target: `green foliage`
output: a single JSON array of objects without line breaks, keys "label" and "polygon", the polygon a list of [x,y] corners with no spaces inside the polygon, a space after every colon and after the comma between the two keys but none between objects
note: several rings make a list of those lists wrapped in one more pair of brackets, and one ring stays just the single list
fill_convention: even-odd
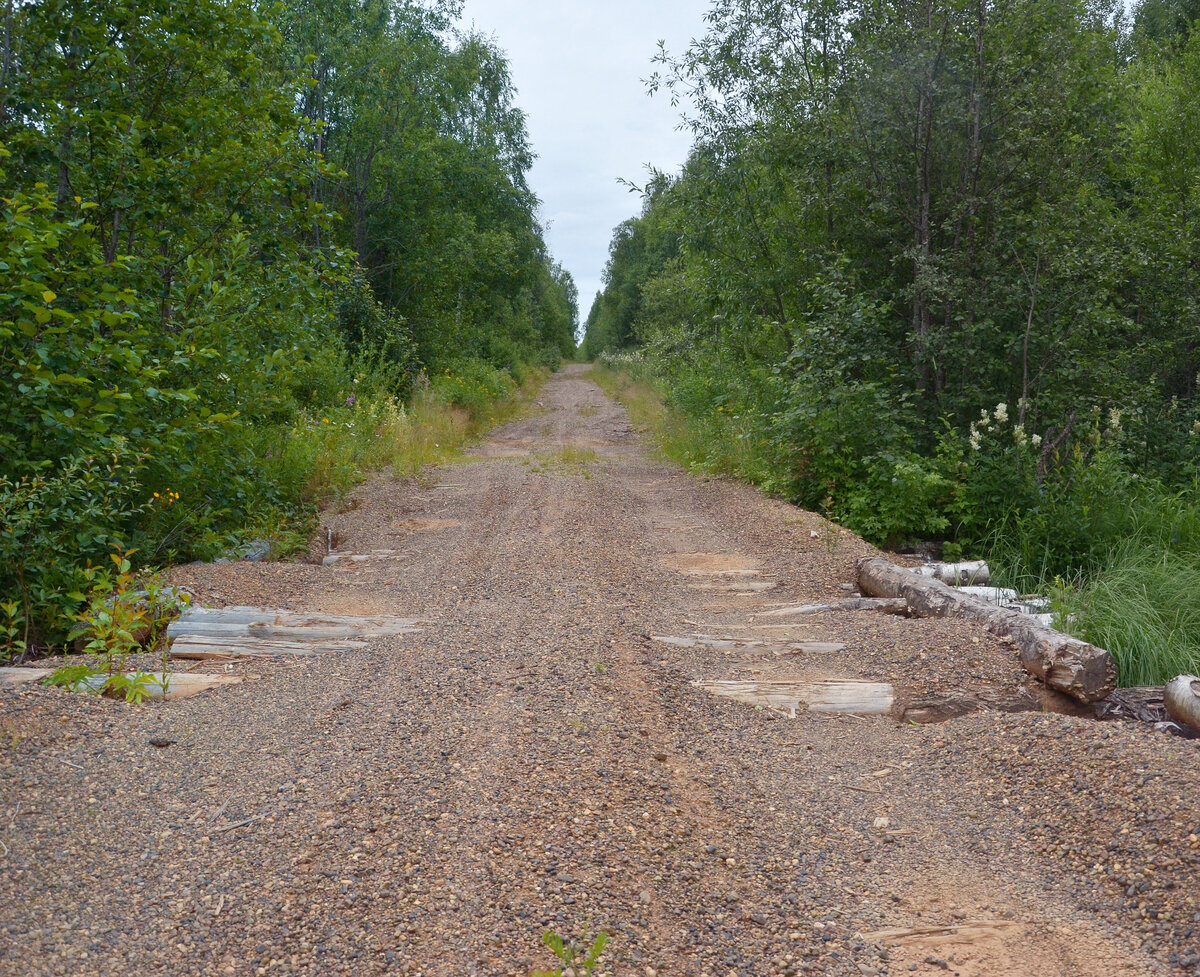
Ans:
[{"label": "green foliage", "polygon": [[[1200,438],[1200,302],[1194,261],[1200,239],[1200,41],[1193,0],[1143,0],[1128,20],[1115,6],[1080,0],[1001,0],[995,3],[713,0],[705,33],[675,57],[662,51],[650,87],[688,96],[695,144],[682,173],[651,181],[640,214],[615,228],[605,282],[589,313],[583,350],[649,381],[672,411],[654,425],[682,461],[746,477],[886,545],[933,537],[952,551],[987,555],[1015,580],[1086,579],[1079,593],[1099,595],[1119,564],[1132,582],[1158,567],[1120,548],[1149,533],[1164,561],[1185,554],[1186,531],[1164,534],[1158,524],[1187,523],[1195,510]],[[618,364],[612,353],[634,349],[637,363]]]},{"label": "green foliage", "polygon": [[69,636],[92,661],[63,667],[47,678],[47,684],[139,702],[150,695],[155,686],[165,690],[167,669],[165,651],[161,679],[141,670],[131,673],[124,671],[129,656],[158,643],[168,620],[177,611],[175,598],[168,599],[160,587],[152,580],[141,589],[135,589],[137,581],[130,559],[131,553],[119,550],[109,555],[116,572],[90,566],[83,572],[89,588],[85,606]]},{"label": "green foliage", "polygon": [[[453,6],[377,0],[352,5],[324,0],[269,6],[249,0],[194,0],[183,18],[173,1],[46,0],[9,10],[0,87],[0,558],[0,598],[16,604],[2,648],[9,657],[64,641],[88,586],[86,571],[117,546],[152,564],[218,555],[251,533],[267,533],[285,549],[303,537],[316,505],[333,500],[377,464],[412,472],[458,443],[514,389],[509,378],[573,352],[577,299],[570,276],[549,258],[525,176],[532,161],[504,58],[490,41],[452,32]],[[447,363],[457,379],[436,382],[433,397],[419,389],[423,370],[440,378]]]},{"label": "green foliage", "polygon": [[16,601],[8,601],[0,603],[0,652],[0,661],[21,660],[29,643],[29,632],[26,619],[20,603]]},{"label": "green foliage", "polygon": [[430,382],[432,391],[450,405],[460,407],[477,416],[481,415],[496,401],[506,398],[514,391],[515,383],[508,374],[484,362],[476,360],[449,362],[442,371],[432,375]]},{"label": "green foliage", "polygon": [[953,484],[937,471],[932,471],[916,456],[891,459],[876,456],[866,478],[853,484],[843,502],[830,507],[831,514],[841,524],[866,538],[879,540],[895,546],[907,540],[933,538],[943,535],[951,523],[945,511]]},{"label": "green foliage", "polygon": [[1200,673],[1200,589],[1195,580],[1196,550],[1181,554],[1164,548],[1159,543],[1135,536],[1115,546],[1108,554],[1106,567],[1083,582],[1079,591],[1067,601],[1067,610],[1075,615],[1068,627],[1073,633],[1111,651],[1116,659],[1122,686],[1161,685],[1178,675]]},{"label": "green foliage", "polygon": [[100,458],[68,458],[61,467],[15,480],[0,474],[0,586],[19,604],[25,625],[24,641],[31,647],[57,635],[64,635],[80,602],[79,592],[87,587],[84,564],[89,558],[100,560],[111,547],[121,545],[121,530],[146,509],[137,472],[143,461],[135,456],[130,460],[123,444],[111,446],[119,452]]},{"label": "green foliage", "polygon": [[391,0],[349,4],[328,0],[300,0],[279,11],[285,54],[294,72],[305,77],[300,113],[314,124],[305,130],[310,146],[334,165],[315,184],[315,197],[342,218],[332,238],[355,252],[381,306],[402,320],[423,362],[431,368],[463,357],[483,359],[500,368],[523,362],[550,365],[573,352],[577,297],[569,275],[549,257],[536,216],[537,202],[525,179],[533,158],[504,57],[490,41],[468,32],[451,44],[452,7]]},{"label": "green foliage", "polygon": [[580,941],[566,939],[551,931],[544,932],[543,942],[554,954],[562,964],[551,971],[535,971],[533,977],[590,977],[594,972],[605,949],[610,941],[610,937],[602,932],[590,941],[586,929]]}]

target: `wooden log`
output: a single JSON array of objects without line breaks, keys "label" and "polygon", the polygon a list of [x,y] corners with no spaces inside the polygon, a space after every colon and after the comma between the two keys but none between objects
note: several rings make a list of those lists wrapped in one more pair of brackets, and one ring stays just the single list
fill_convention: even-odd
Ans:
[{"label": "wooden log", "polygon": [[1190,675],[1181,675],[1171,680],[1166,686],[1163,693],[1163,701],[1167,714],[1174,720],[1187,728],[1200,732],[1200,678]]},{"label": "wooden log", "polygon": [[962,618],[982,624],[992,634],[1012,640],[1018,649],[1021,661],[1026,670],[1053,688],[1087,704],[1102,699],[1116,688],[1118,670],[1109,652],[1056,631],[1037,620],[1016,610],[993,606],[934,579],[922,577],[880,558],[865,558],[858,563],[858,584],[862,593],[878,597],[903,598],[916,616]]}]

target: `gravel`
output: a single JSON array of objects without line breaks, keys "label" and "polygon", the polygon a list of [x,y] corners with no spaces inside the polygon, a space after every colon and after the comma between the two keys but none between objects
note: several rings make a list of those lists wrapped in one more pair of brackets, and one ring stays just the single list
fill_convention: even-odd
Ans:
[{"label": "gravel", "polygon": [[[867,544],[811,515],[724,480],[699,480],[653,458],[619,409],[572,366],[548,382],[541,412],[497,430],[473,458],[417,481],[378,477],[362,487],[346,511],[325,516],[341,551],[395,550],[392,556],[355,564],[279,563],[229,563],[181,568],[174,576],[205,604],[256,604],[306,611],[422,617],[425,630],[336,656],[254,663],[252,680],[183,701],[135,707],[41,688],[0,689],[0,974],[291,974],[523,975],[553,963],[540,935],[607,931],[613,938],[600,970],[611,975],[953,974],[967,976],[1200,974],[1200,807],[1195,788],[1198,745],[1136,726],[1041,712],[978,712],[938,726],[809,714],[788,719],[694,689],[695,679],[853,677],[894,682],[904,696],[978,688],[1015,701],[1032,695],[1011,649],[963,622],[906,620],[873,613],[830,613],[789,621],[753,617],[776,603],[839,600]],[[665,646],[647,636],[698,632],[846,643],[845,651],[788,657]],[[680,572],[678,554],[725,554],[778,588],[749,594],[691,589],[710,578]]]}]

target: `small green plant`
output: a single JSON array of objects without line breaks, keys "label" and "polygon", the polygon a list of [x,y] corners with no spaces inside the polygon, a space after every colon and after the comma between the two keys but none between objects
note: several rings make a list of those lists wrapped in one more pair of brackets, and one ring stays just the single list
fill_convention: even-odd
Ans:
[{"label": "small green plant", "polygon": [[543,936],[543,943],[555,954],[561,965],[553,970],[547,971],[535,971],[532,977],[590,977],[596,969],[599,959],[611,938],[604,932],[599,933],[590,943],[586,926],[583,935],[579,941],[565,939],[552,931],[547,931]]},{"label": "small green plant", "polygon": [[125,663],[130,655],[156,643],[171,612],[170,605],[157,581],[152,580],[143,588],[135,589],[136,578],[130,559],[134,552],[117,548],[110,556],[116,570],[88,567],[85,573],[90,586],[88,595],[79,594],[78,598],[87,601],[69,637],[82,645],[81,650],[91,659],[85,663],[65,666],[49,677],[47,684],[69,688],[75,691],[91,691],[137,703],[150,696],[156,686],[165,690],[167,683],[165,651],[161,677],[139,670],[130,674],[125,671]]},{"label": "small green plant", "polygon": [[24,656],[27,646],[27,635],[26,618],[19,602],[14,601],[0,602],[0,661],[20,660]]}]

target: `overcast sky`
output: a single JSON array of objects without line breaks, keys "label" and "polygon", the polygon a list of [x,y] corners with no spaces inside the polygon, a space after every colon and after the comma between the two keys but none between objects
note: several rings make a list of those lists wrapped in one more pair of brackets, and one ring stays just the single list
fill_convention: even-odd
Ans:
[{"label": "overcast sky", "polygon": [[647,96],[643,79],[650,76],[659,38],[666,41],[669,51],[680,53],[692,37],[702,32],[707,0],[554,0],[465,0],[462,23],[492,36],[508,56],[519,105],[527,114],[530,138],[538,159],[530,175],[531,185],[542,201],[542,220],[549,225],[548,243],[553,254],[573,275],[580,292],[581,319],[585,319],[600,282],[614,225],[637,212],[641,199],[616,181],[621,177],[643,185],[648,164],[673,172],[685,161],[691,137],[677,130],[680,110],[671,108],[667,95]]}]

